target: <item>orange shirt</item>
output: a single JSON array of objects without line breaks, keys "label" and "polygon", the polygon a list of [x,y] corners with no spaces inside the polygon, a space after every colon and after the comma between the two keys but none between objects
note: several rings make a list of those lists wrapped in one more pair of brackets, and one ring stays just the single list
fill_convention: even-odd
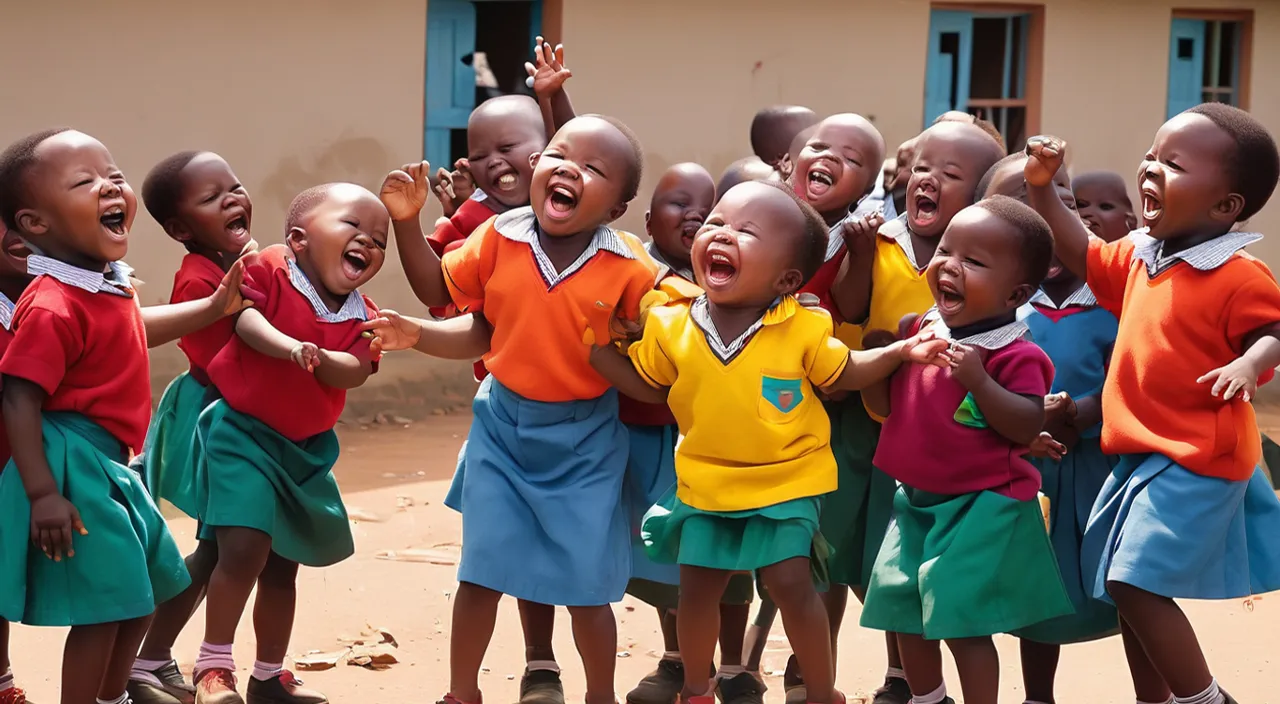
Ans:
[{"label": "orange shirt", "polygon": [[598,398],[611,387],[589,364],[590,346],[584,342],[584,332],[590,329],[598,341],[610,340],[610,322],[615,316],[636,321],[642,296],[654,288],[657,268],[635,236],[601,225],[586,252],[563,271],[557,272],[539,244],[537,223],[531,207],[506,212],[486,222],[458,249],[445,255],[442,265],[453,302],[461,312],[482,312],[493,328],[490,350],[482,357],[486,367],[506,388],[533,401],[558,402]]},{"label": "orange shirt", "polygon": [[1239,399],[1225,402],[1210,395],[1210,387],[1195,381],[1205,373],[1230,363],[1243,354],[1245,338],[1264,326],[1280,321],[1280,287],[1265,264],[1240,250],[1261,236],[1234,232],[1172,256],[1161,256],[1161,243],[1139,232],[1110,244],[1092,238],[1088,251],[1087,282],[1101,305],[1119,317],[1119,329],[1103,392],[1102,448],[1109,454],[1160,453],[1198,474],[1238,481],[1250,478],[1262,452],[1253,406]]}]

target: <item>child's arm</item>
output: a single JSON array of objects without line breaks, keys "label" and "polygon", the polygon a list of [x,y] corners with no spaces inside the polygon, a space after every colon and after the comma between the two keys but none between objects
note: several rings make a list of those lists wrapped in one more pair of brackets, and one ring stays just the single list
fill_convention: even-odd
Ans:
[{"label": "child's arm", "polygon": [[403,316],[392,310],[382,309],[379,318],[366,322],[362,328],[375,334],[374,351],[390,351],[413,349],[433,357],[457,360],[475,360],[489,351],[492,333],[492,328],[484,317],[478,314],[465,315],[441,321],[433,321]]},{"label": "child's arm", "polygon": [[924,332],[904,340],[899,340],[877,349],[857,350],[850,351],[849,360],[840,375],[830,386],[824,387],[824,391],[849,391],[865,389],[876,383],[885,381],[905,361],[943,366],[948,363],[940,356],[947,348],[948,342],[936,338],[932,332]]},{"label": "child's arm", "polygon": [[845,240],[847,253],[832,284],[831,295],[841,316],[847,321],[858,323],[868,318],[872,288],[872,272],[875,254],[875,238],[884,221],[882,213],[875,212],[855,221],[845,223],[842,227],[842,235]]},{"label": "child's arm", "polygon": [[1232,400],[1238,393],[1244,402],[1249,402],[1255,397],[1259,378],[1280,365],[1280,322],[1261,328],[1246,338],[1244,354],[1226,366],[1213,370],[1199,378],[1196,383],[1204,384],[1212,382],[1211,394],[1225,401]]},{"label": "child's arm", "polygon": [[1030,446],[1039,436],[1045,426],[1044,394],[1026,395],[1014,393],[1006,389],[988,374],[983,364],[980,350],[966,345],[957,345],[942,352],[941,356],[948,360],[953,376],[972,394],[977,405],[991,428],[1002,436],[1019,445]]},{"label": "child's arm", "polygon": [[322,349],[313,343],[299,341],[281,332],[256,309],[245,309],[236,321],[236,333],[252,349],[272,358],[291,360],[307,371],[314,373],[318,381],[333,388],[348,389],[359,387],[372,372],[372,362],[349,353]]},{"label": "child's arm", "polygon": [[540,36],[535,39],[535,63],[526,62],[525,67],[529,76],[527,83],[534,91],[543,114],[548,140],[565,124],[577,116],[563,84],[573,75],[564,64],[564,45],[553,47]]},{"label": "child's arm", "polygon": [[240,291],[244,273],[243,261],[237,261],[229,270],[213,294],[202,299],[179,303],[142,307],[141,310],[148,346],[153,349],[205,328],[224,317],[238,313],[253,304],[242,296]]},{"label": "child's arm", "polygon": [[[874,382],[865,387],[861,393],[862,401],[869,411],[880,418],[887,418],[891,412],[890,391],[889,387],[892,374],[882,379]],[[880,335],[873,334],[864,336],[862,340],[863,350],[877,349],[892,345],[895,341],[893,334],[886,331],[881,331]],[[913,321],[916,316],[909,316]]]},{"label": "child's arm", "polygon": [[1066,142],[1048,135],[1029,139],[1026,149],[1028,160],[1024,170],[1030,204],[1047,222],[1054,238],[1057,257],[1067,269],[1083,279],[1087,277],[1087,260],[1090,234],[1078,214],[1069,209],[1055,190],[1052,178],[1064,164],[1066,152]]},{"label": "child's arm", "polygon": [[394,235],[405,275],[416,297],[428,307],[442,307],[450,303],[450,296],[446,285],[440,259],[428,244],[420,223],[420,213],[431,189],[428,183],[429,163],[406,164],[401,170],[392,171],[385,179],[379,196],[392,217]]},{"label": "child's arm", "polygon": [[59,492],[44,451],[41,408],[47,394],[37,383],[18,377],[5,376],[3,381],[2,404],[5,423],[12,451],[12,457],[31,505],[31,540],[50,558],[56,561],[74,556],[73,532],[87,536],[87,531],[74,505]]},{"label": "child's arm", "polygon": [[590,356],[590,363],[594,369],[622,394],[640,402],[654,404],[666,404],[669,391],[669,387],[654,387],[643,379],[630,359],[613,345],[593,347]]}]

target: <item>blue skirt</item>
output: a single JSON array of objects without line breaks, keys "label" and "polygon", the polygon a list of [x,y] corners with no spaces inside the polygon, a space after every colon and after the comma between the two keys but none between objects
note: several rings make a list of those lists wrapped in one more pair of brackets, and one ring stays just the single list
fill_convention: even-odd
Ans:
[{"label": "blue skirt", "polygon": [[618,417],[617,393],[613,389],[597,399],[556,403],[532,401],[514,393],[490,376],[482,384],[473,403],[473,421],[466,447],[460,505],[481,508],[463,511],[463,543],[457,579],[533,602],[569,606],[597,606],[621,600],[632,570],[626,515],[621,498],[629,448],[627,432]]},{"label": "blue skirt", "polygon": [[1095,502],[1082,544],[1083,567],[1086,584],[1092,584],[1094,598],[1110,600],[1106,592],[1107,581],[1122,582],[1165,597],[1197,599],[1236,599],[1280,589],[1280,502],[1259,468],[1248,481],[1232,481],[1195,474],[1161,454],[1122,456]]},{"label": "blue skirt", "polygon": [[674,453],[679,433],[676,426],[643,426],[627,425],[630,446],[626,480],[623,491],[624,503],[628,510],[632,552],[632,577],[667,585],[679,585],[679,566],[674,564],[662,564],[649,559],[641,534],[641,527],[645,513],[676,485]]},{"label": "blue skirt", "polygon": [[1013,635],[1036,642],[1058,644],[1066,644],[1100,639],[1120,632],[1117,611],[1112,604],[1092,598],[1093,583],[1084,581],[1081,564],[1089,560],[1096,564],[1100,556],[1096,554],[1081,557],[1081,543],[1093,505],[1116,462],[1116,458],[1103,454],[1098,437],[1084,438],[1060,461],[1045,459],[1032,460],[1043,474],[1042,491],[1050,501],[1050,538],[1065,588],[1074,610],[1073,614],[1062,616],[1018,630]]},{"label": "blue skirt", "polygon": [[449,508],[460,513],[462,512],[462,489],[465,477],[465,461],[467,450],[468,438],[460,449],[456,464],[455,471],[448,491],[444,500],[444,505]]}]

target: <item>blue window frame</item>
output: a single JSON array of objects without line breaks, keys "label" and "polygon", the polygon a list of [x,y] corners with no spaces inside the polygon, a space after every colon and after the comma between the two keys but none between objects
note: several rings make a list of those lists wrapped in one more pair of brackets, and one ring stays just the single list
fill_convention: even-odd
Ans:
[{"label": "blue window frame", "polygon": [[1172,19],[1170,35],[1167,114],[1171,117],[1203,102],[1220,102],[1242,107],[1242,66],[1248,58],[1244,53],[1246,22],[1242,21],[1177,16]]}]

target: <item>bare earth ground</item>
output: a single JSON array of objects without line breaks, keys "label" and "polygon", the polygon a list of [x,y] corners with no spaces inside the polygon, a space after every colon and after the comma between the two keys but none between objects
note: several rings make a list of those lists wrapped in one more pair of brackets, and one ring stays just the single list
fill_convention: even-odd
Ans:
[{"label": "bare earth ground", "polygon": [[[431,549],[448,559],[457,554],[461,519],[441,504],[470,418],[449,414],[405,427],[342,428],[343,455],[336,470],[353,515],[369,515],[354,525],[358,554],[329,570],[302,570],[299,586],[299,611],[291,653],[338,650],[337,638],[359,634],[369,624],[387,629],[398,639],[400,662],[380,672],[347,665],[300,675],[338,704],[432,702],[446,691],[451,595],[455,587],[455,566],[378,559],[374,554],[385,550]],[[1240,601],[1185,604],[1219,678],[1241,702],[1280,702],[1275,685],[1280,656],[1280,594],[1246,604]],[[1119,639],[1066,648],[1059,675],[1058,702],[1133,702]],[[13,628],[13,670],[35,702],[55,703],[64,629]],[[620,626],[617,683],[619,698],[653,667],[663,648],[652,611],[629,598],[615,607]],[[505,600],[481,681],[490,704],[515,701],[523,662],[522,641],[514,601]],[[881,635],[852,626],[842,634],[839,656],[839,684],[854,703],[879,684],[885,663]],[[570,702],[582,702],[584,681],[570,635],[567,613],[562,612],[555,639]],[[1015,639],[997,637],[1003,665],[1002,702],[1023,702]],[[781,671],[789,651],[778,627],[765,661],[770,702],[782,701]],[[188,674],[201,638],[202,610],[179,641],[176,655]],[[247,618],[239,630],[236,654],[243,683],[253,662],[253,634]],[[194,545],[194,522],[182,517],[170,523],[184,549]],[[1263,430],[1280,431],[1280,413],[1274,408],[1261,411]],[[857,604],[853,602],[845,624],[857,624]],[[949,669],[948,680],[958,693],[958,677]]]}]

